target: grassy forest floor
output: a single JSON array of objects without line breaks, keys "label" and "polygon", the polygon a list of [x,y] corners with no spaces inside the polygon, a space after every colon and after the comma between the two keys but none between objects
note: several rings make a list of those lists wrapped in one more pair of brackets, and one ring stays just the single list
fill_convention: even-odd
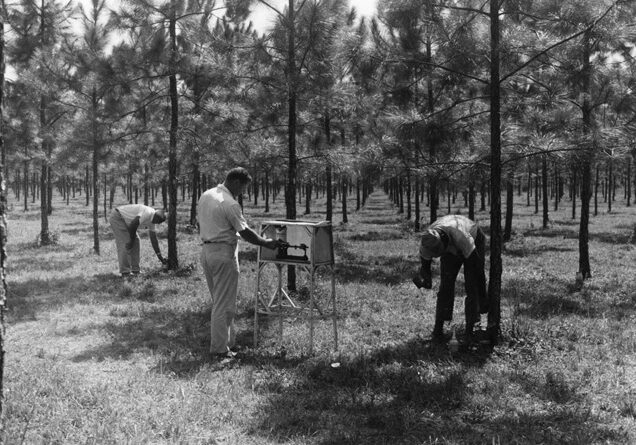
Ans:
[{"label": "grassy forest floor", "polygon": [[[178,248],[181,270],[163,273],[146,237],[142,236],[142,277],[127,282],[118,277],[114,241],[105,218],[100,218],[100,256],[94,254],[91,212],[80,195],[68,205],[56,196],[50,225],[56,244],[38,248],[39,205],[26,212],[12,196],[9,211],[8,299],[3,443],[108,444],[550,444],[636,443],[636,246],[629,241],[636,218],[636,208],[617,201],[611,214],[604,208],[590,222],[591,277],[580,290],[574,285],[578,262],[578,220],[572,220],[569,201],[551,213],[551,228],[541,230],[541,215],[525,204],[525,197],[516,197],[514,237],[504,250],[502,302],[503,342],[493,350],[461,348],[456,354],[430,341],[439,269],[436,262],[433,289],[420,295],[409,279],[418,265],[418,236],[382,193],[376,192],[345,226],[336,213],[334,232],[339,349],[334,353],[332,325],[328,317],[316,321],[313,356],[308,354],[308,325],[305,311],[286,316],[282,345],[278,339],[278,319],[263,317],[259,348],[253,348],[253,306],[256,278],[256,249],[241,242],[238,329],[242,358],[227,368],[219,369],[206,358],[209,339],[209,296],[198,262],[200,247],[196,234],[187,225],[189,210],[186,202],[179,209]],[[262,205],[246,204],[245,213],[253,228],[262,220],[283,217],[283,203],[278,200],[267,215]],[[463,332],[463,278],[460,273],[453,324]],[[325,306],[330,292],[328,276],[322,272],[316,297]],[[309,218],[320,219],[324,214],[324,201],[318,199]],[[274,284],[274,267],[264,269],[264,288]],[[479,211],[477,218],[487,230],[489,213]],[[164,226],[159,238],[164,255],[168,254]],[[299,272],[299,289],[306,287],[307,275]],[[452,210],[466,213],[458,201]],[[306,292],[293,297],[306,303]]]}]

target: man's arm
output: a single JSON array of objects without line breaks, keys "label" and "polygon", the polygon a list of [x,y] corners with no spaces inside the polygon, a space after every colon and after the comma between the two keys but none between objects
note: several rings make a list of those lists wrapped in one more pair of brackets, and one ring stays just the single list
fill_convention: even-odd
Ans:
[{"label": "man's arm", "polygon": [[432,260],[427,260],[421,257],[420,258],[421,262],[421,266],[419,272],[413,279],[414,284],[416,285],[418,289],[423,287],[427,289],[432,289],[432,281],[431,266]]},{"label": "man's arm", "polygon": [[131,222],[128,226],[128,230],[130,238],[130,242],[126,243],[126,247],[128,250],[132,249],[134,243],[137,236],[137,230],[139,226],[140,221],[140,217],[136,216]]},{"label": "man's arm", "polygon": [[241,231],[237,233],[246,241],[252,244],[265,247],[269,249],[276,249],[280,243],[276,240],[262,237],[253,230],[248,227]]},{"label": "man's arm", "polygon": [[420,274],[423,279],[423,287],[427,289],[432,289],[432,280],[431,265],[432,261],[421,258]]},{"label": "man's arm", "polygon": [[156,234],[154,231],[149,231],[149,238],[154,251],[157,257],[162,264],[166,264],[167,260],[162,256]]}]

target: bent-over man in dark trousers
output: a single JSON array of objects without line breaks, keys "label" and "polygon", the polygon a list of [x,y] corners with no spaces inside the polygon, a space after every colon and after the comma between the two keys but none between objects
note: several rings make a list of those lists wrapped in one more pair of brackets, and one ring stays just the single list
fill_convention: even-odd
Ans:
[{"label": "bent-over man in dark trousers", "polygon": [[128,204],[116,208],[111,212],[109,220],[115,239],[118,257],[119,271],[122,277],[128,277],[132,275],[138,275],[140,272],[140,240],[137,230],[140,228],[147,228],[149,233],[149,238],[154,251],[157,257],[162,264],[166,264],[167,260],[162,256],[157,238],[155,225],[163,223],[166,219],[165,211],[161,209],[157,210],[151,207],[140,204]]},{"label": "bent-over man in dark trousers", "polygon": [[465,306],[466,335],[468,340],[472,340],[474,327],[480,320],[479,313],[488,313],[488,297],[486,289],[486,281],[484,269],[485,263],[485,236],[483,232],[475,222],[461,215],[448,215],[438,219],[430,225],[421,237],[420,255],[421,265],[419,273],[412,280],[418,288],[432,289],[431,261],[435,257],[440,257],[440,272],[441,280],[437,298],[434,330],[432,335],[434,340],[443,340],[443,322],[452,320],[455,291],[455,282],[460,269],[463,264],[466,291]]}]

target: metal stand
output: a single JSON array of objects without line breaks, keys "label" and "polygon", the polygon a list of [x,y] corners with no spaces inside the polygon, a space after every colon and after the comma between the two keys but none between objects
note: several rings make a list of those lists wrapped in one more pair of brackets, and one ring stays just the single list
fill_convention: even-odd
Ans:
[{"label": "metal stand", "polygon": [[278,271],[277,287],[275,291],[268,299],[260,293],[260,285],[261,275],[264,268],[270,261],[261,261],[259,260],[256,283],[254,326],[254,347],[258,345],[259,322],[259,314],[278,316],[279,326],[279,339],[282,344],[283,337],[283,325],[284,307],[302,310],[304,309],[292,300],[282,286],[282,270],[285,265],[291,265],[301,267],[307,271],[310,275],[309,309],[309,353],[313,354],[314,320],[314,307],[322,317],[323,312],[317,303],[314,298],[315,288],[315,273],[319,268],[324,266],[330,271],[331,279],[331,292],[332,314],[334,338],[334,349],[338,350],[337,317],[334,264],[309,265],[290,261],[286,261],[274,262]]}]

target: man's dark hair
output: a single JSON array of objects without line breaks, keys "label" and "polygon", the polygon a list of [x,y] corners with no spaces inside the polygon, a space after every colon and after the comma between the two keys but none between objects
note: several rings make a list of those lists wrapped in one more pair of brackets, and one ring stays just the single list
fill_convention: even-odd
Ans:
[{"label": "man's dark hair", "polygon": [[237,167],[232,169],[228,172],[226,176],[225,181],[229,182],[237,180],[242,184],[246,184],[252,181],[252,178],[246,169],[242,167]]}]

